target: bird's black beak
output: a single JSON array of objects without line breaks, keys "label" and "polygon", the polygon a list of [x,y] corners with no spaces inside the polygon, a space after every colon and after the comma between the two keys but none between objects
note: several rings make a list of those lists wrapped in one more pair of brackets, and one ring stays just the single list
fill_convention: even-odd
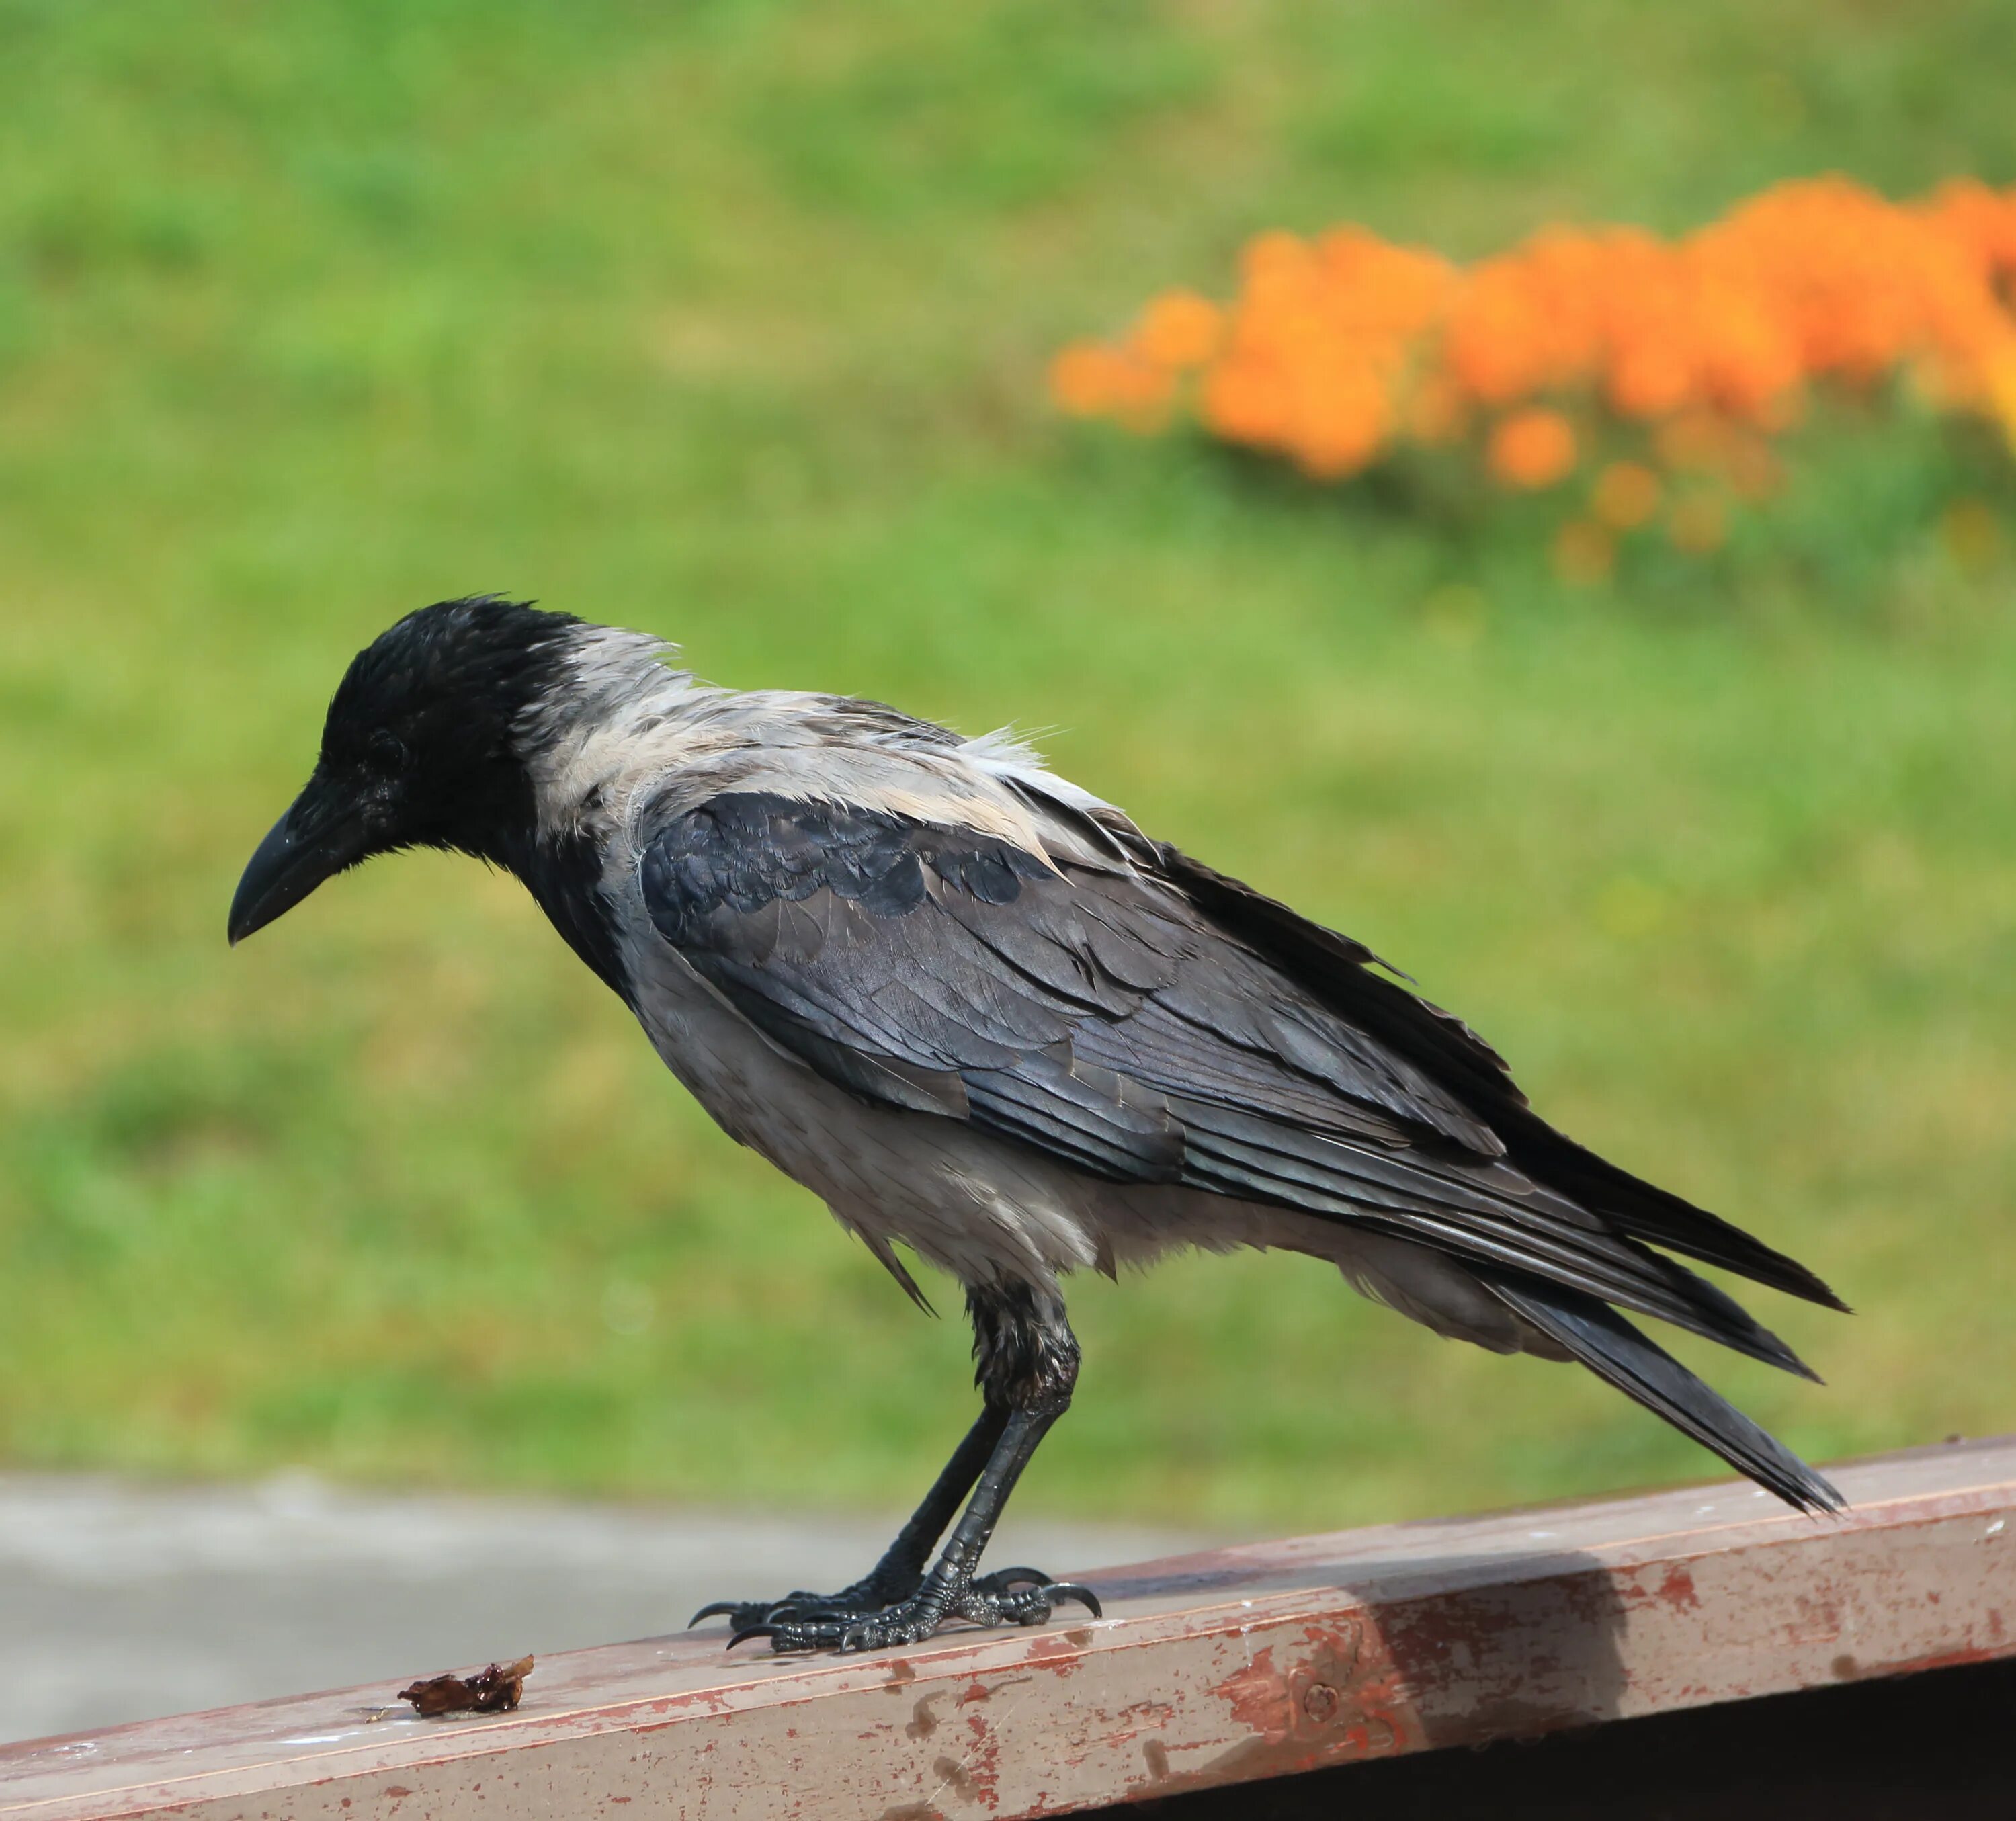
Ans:
[{"label": "bird's black beak", "polygon": [[297,905],[326,880],[366,856],[368,848],[363,817],[355,807],[344,804],[319,773],[257,847],[243,873],[229,911],[228,936],[233,945]]}]

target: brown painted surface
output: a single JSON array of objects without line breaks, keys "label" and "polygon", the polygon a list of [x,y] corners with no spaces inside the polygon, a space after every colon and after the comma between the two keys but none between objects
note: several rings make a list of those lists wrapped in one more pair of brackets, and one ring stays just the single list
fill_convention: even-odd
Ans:
[{"label": "brown painted surface", "polygon": [[1105,1599],[1107,1618],[1034,1631],[963,1632],[884,1657],[779,1659],[724,1653],[718,1629],[541,1658],[517,1714],[430,1721],[383,1710],[391,1691],[377,1687],[267,1704],[0,1750],[0,1815],[54,1821],[172,1814],[201,1820],[675,1815],[700,1821],[1039,1816],[1330,1765],[2016,1654],[2016,1438],[1920,1451],[1839,1470],[1854,1509],[1837,1521],[1793,1517],[1746,1485],[1295,1539],[1083,1576]]}]

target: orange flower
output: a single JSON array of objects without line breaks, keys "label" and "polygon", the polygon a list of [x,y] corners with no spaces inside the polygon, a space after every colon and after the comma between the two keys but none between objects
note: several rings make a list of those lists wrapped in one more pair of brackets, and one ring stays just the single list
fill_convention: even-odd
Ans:
[{"label": "orange flower", "polygon": [[1639,462],[1621,461],[1609,463],[1599,475],[1591,498],[1594,514],[1602,524],[1618,531],[1633,530],[1647,523],[1657,511],[1662,493],[1661,482],[1653,471]]},{"label": "orange flower", "polygon": [[1975,179],[1956,179],[1942,185],[1921,211],[1926,221],[1936,230],[1950,236],[1990,279],[2016,273],[2016,191],[2000,194]]},{"label": "orange flower", "polygon": [[1262,359],[1244,358],[1220,362],[1205,377],[1200,400],[1200,416],[1207,429],[1226,441],[1252,447],[1278,447],[1285,441],[1292,407],[1289,390],[1274,368]]},{"label": "orange flower", "polygon": [[1390,416],[1386,395],[1376,373],[1364,362],[1339,362],[1314,374],[1296,401],[1289,444],[1305,471],[1319,479],[1340,478],[1363,469],[1378,451],[1389,430]]},{"label": "orange flower", "polygon": [[1531,490],[1550,487],[1566,476],[1574,467],[1578,454],[1575,434],[1568,420],[1557,412],[1543,407],[1528,407],[1512,413],[1495,426],[1491,434],[1487,459],[1492,475],[1507,485]]},{"label": "orange flower", "polygon": [[1132,351],[1152,365],[1177,371],[1204,365],[1216,352],[1222,333],[1222,317],[1217,306],[1193,292],[1179,290],[1167,293],[1150,303],[1131,339]]},{"label": "orange flower", "polygon": [[1144,434],[1161,428],[1174,387],[1171,375],[1120,352],[1096,344],[1078,344],[1064,350],[1052,364],[1051,385],[1053,398],[1067,414],[1083,417],[1108,416]]},{"label": "orange flower", "polygon": [[1111,407],[1115,393],[1114,376],[1121,358],[1107,347],[1094,343],[1081,342],[1070,344],[1054,358],[1050,369],[1050,387],[1053,400],[1068,415],[1089,418],[1104,415]]},{"label": "orange flower", "polygon": [[1458,384],[1480,403],[1505,405],[1537,389],[1549,377],[1544,307],[1524,269],[1514,258],[1505,257],[1473,268],[1453,301],[1444,340],[1443,357]]},{"label": "orange flower", "polygon": [[1608,400],[1620,413],[1629,417],[1649,418],[1671,413],[1688,402],[1693,392],[1693,372],[1683,351],[1668,343],[1649,340],[1621,347],[1614,358],[1607,385]]}]

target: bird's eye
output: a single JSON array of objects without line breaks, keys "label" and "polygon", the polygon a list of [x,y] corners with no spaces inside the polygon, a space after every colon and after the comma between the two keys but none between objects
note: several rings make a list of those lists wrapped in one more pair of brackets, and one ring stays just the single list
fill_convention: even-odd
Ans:
[{"label": "bird's eye", "polygon": [[390,772],[402,772],[408,768],[411,761],[410,752],[404,743],[388,731],[381,729],[372,733],[368,743],[368,754],[373,765],[380,769]]}]

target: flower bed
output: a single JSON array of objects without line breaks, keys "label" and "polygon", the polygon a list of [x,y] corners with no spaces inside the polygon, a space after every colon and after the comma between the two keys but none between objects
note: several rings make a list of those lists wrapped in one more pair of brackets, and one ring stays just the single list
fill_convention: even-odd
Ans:
[{"label": "flower bed", "polygon": [[1895,204],[1842,178],[1781,183],[1676,242],[1633,228],[1547,228],[1510,252],[1467,265],[1348,226],[1310,239],[1269,232],[1246,248],[1237,294],[1225,305],[1183,290],[1156,297],[1122,339],[1070,346],[1053,365],[1052,392],[1064,411],[1150,434],[1190,420],[1222,442],[1287,459],[1318,481],[1340,481],[1416,451],[1446,451],[1511,492],[1558,490],[1571,506],[1556,535],[1557,566],[1571,576],[1603,574],[1621,537],[1660,531],[1680,549],[1709,550],[1722,541],[1730,506],[1769,496],[1780,481],[1778,441],[1827,390],[1870,396],[1888,388],[1933,410],[1987,421],[2016,448],[2016,193],[1957,180],[1918,203]]}]

